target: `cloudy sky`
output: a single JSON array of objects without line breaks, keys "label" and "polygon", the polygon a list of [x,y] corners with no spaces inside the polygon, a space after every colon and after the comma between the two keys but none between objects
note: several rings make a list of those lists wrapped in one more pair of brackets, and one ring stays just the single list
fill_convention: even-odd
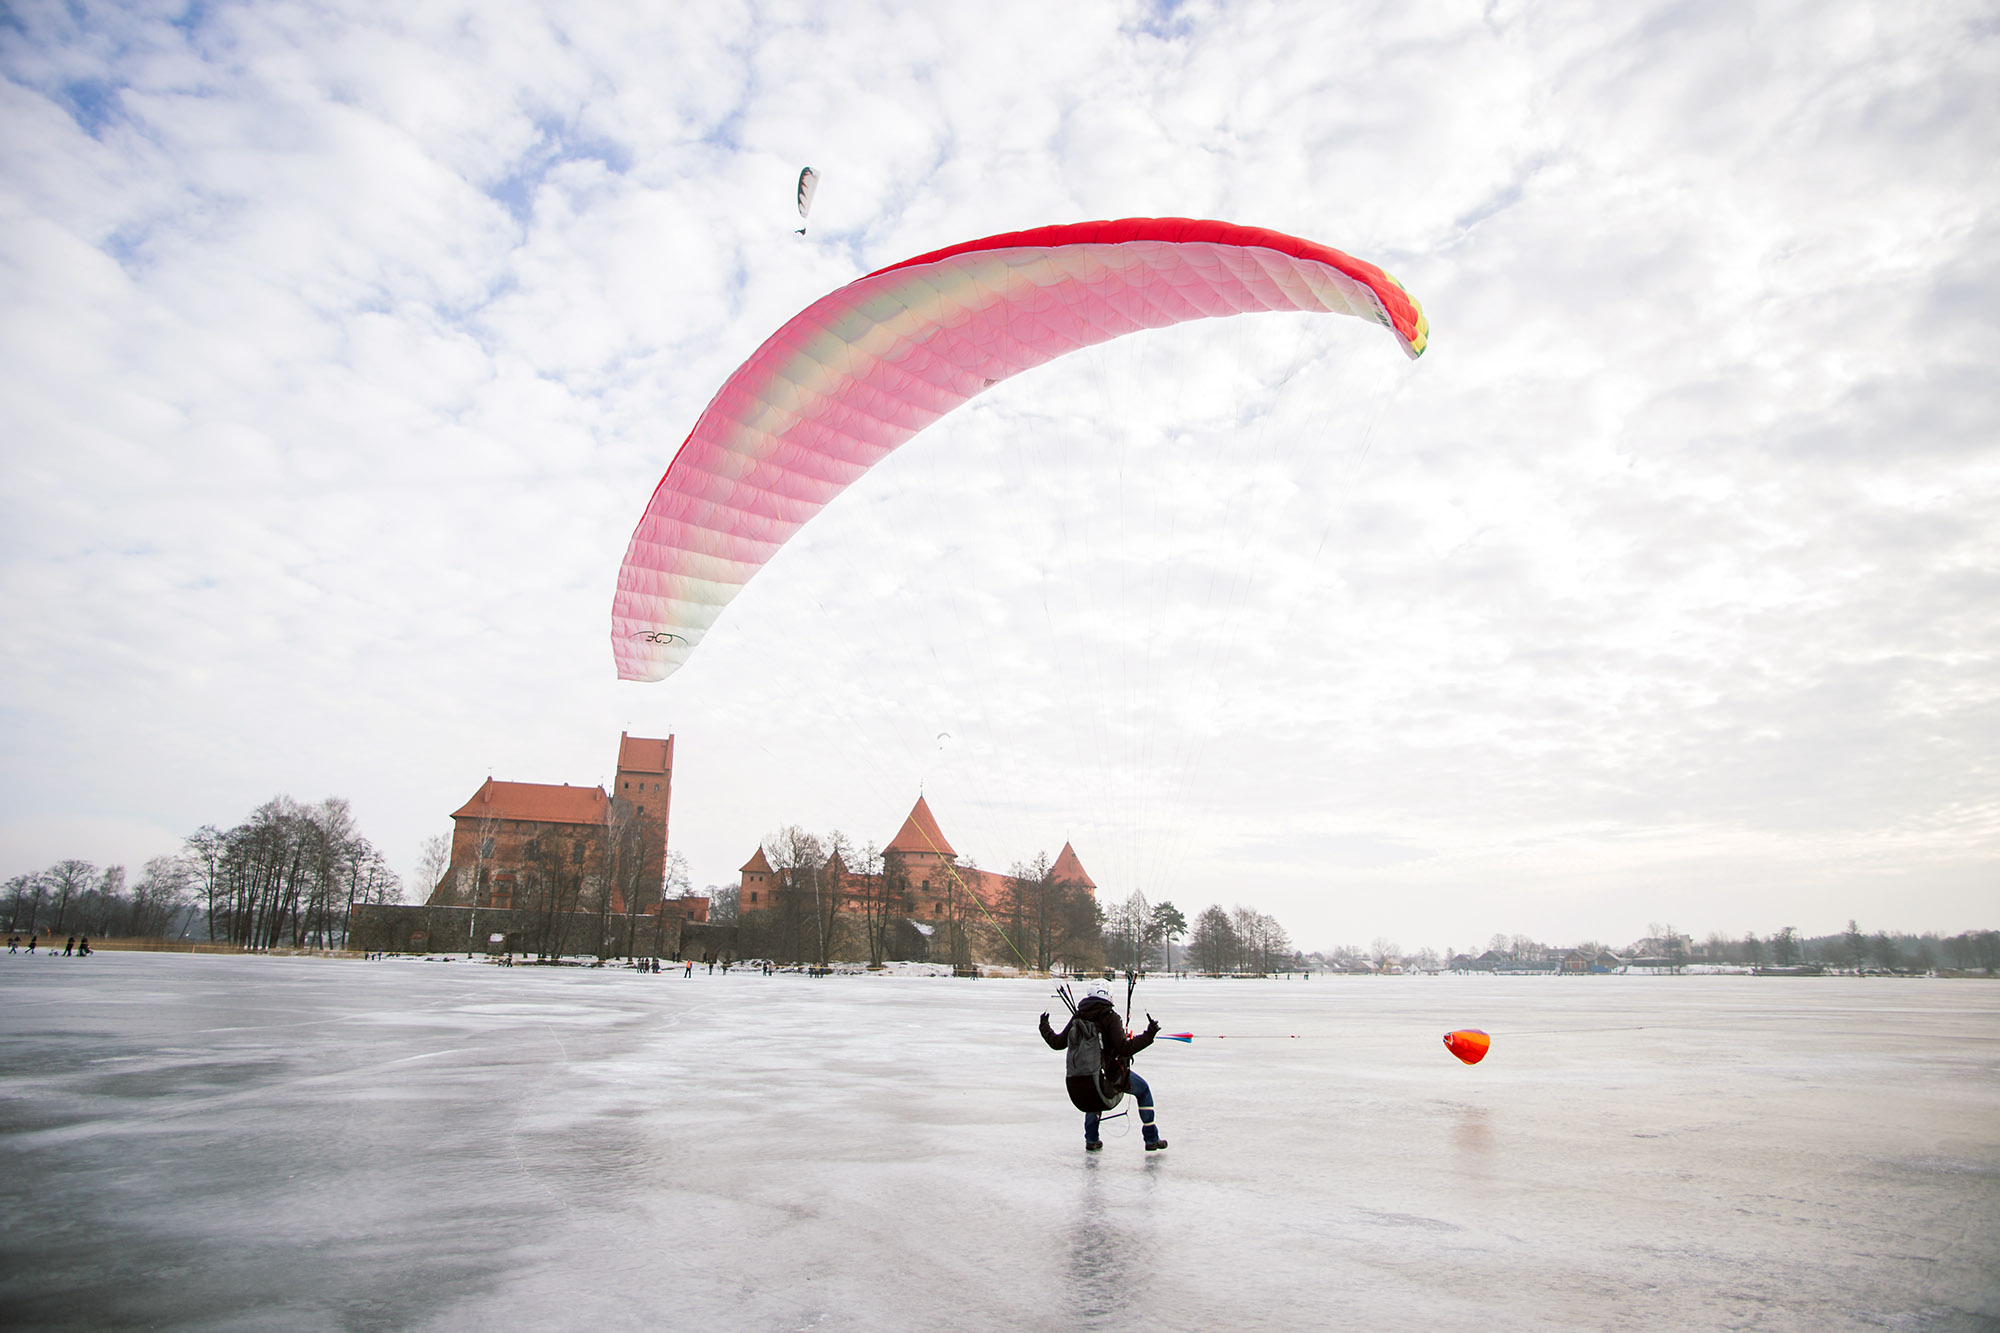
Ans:
[{"label": "cloudy sky", "polygon": [[[134,865],[275,795],[342,797],[401,869],[483,779],[608,782],[620,731],[679,738],[672,842],[715,884],[784,823],[885,842],[922,789],[959,850],[998,870],[1072,840],[1106,892],[1267,910],[1306,948],[1373,939],[1462,948],[1497,931],[1622,943],[1663,921],[1697,932],[2000,926],[2000,210],[2000,25],[1982,4],[1390,4],[94,4],[19,0],[0,24],[0,611],[0,874],[72,857]],[[1434,341],[1419,363],[1359,320],[1260,315],[1140,336],[1016,378],[914,440],[807,527],[732,606],[686,669],[658,686],[616,682],[607,641],[615,571],[649,491],[719,381],[793,312],[870,269],[968,238],[1048,223],[1131,216],[1214,217],[1309,236],[1385,266],[1426,304]],[[793,236],[792,182],[806,163],[823,175],[809,236]]]}]

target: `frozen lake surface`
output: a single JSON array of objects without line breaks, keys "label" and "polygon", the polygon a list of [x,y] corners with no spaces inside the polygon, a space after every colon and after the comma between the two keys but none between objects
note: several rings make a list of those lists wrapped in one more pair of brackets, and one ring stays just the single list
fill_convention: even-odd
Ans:
[{"label": "frozen lake surface", "polygon": [[[1105,1152],[1086,1157],[1055,1054],[1033,1032],[1049,983],[492,968],[484,965],[103,953],[86,960],[1,955],[0,1323],[19,1327],[789,1329],[1303,1328],[2000,1329],[2000,983],[1932,980],[1597,977],[1144,981],[1137,999],[1171,1030],[1258,1037],[1161,1044],[1138,1061],[1155,1086],[1169,1151],[1146,1155],[1129,1120],[1110,1121]],[[1464,1025],[1494,1032],[1493,1055],[1475,1068],[1449,1058],[1439,1036]]]}]

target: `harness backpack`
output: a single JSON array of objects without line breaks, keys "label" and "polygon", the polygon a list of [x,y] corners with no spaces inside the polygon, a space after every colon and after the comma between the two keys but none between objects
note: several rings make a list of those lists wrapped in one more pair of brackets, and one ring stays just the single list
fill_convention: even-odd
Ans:
[{"label": "harness backpack", "polygon": [[1122,1099],[1124,1093],[1116,1087],[1101,1028],[1079,1013],[1072,1018],[1067,1030],[1066,1059],[1066,1087],[1073,1104],[1086,1113],[1102,1113],[1114,1109]]}]

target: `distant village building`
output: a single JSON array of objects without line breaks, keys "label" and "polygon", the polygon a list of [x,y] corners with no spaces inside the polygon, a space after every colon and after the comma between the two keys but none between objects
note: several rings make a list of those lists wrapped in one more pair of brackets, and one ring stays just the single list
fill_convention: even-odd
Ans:
[{"label": "distant village building", "polygon": [[1506,953],[1490,949],[1478,955],[1456,954],[1449,959],[1447,966],[1454,972],[1490,972],[1502,974],[1540,973],[1559,972],[1565,975],[1592,975],[1623,971],[1627,961],[1606,950],[1595,951],[1575,949],[1522,959]]},{"label": "distant village building", "polygon": [[1562,972],[1567,975],[1604,975],[1624,970],[1626,961],[1608,950],[1573,949],[1567,952],[1562,959]]}]

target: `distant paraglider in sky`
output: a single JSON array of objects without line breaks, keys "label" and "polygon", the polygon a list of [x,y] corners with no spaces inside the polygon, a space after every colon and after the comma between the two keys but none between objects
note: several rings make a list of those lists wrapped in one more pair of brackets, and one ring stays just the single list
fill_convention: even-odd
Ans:
[{"label": "distant paraglider in sky", "polygon": [[[797,206],[802,225],[807,220],[817,188],[818,173],[812,167],[805,167],[800,173],[797,185]],[[807,228],[803,225],[795,233],[804,237]]]},{"label": "distant paraglider in sky", "polygon": [[[880,269],[821,298],[770,336],[721,386],[672,460],[637,525],[620,570],[613,610],[613,649],[620,678],[655,682],[678,670],[741,588],[804,523],[894,449],[988,387],[1071,352],[1131,333],[1199,319],[1263,311],[1348,314],[1385,326],[1412,359],[1424,352],[1429,330],[1420,305],[1384,270],[1325,246],[1285,234],[1215,221],[1130,219],[1045,227],[962,243]],[[809,167],[799,177],[799,211],[808,209],[815,175]]]}]

